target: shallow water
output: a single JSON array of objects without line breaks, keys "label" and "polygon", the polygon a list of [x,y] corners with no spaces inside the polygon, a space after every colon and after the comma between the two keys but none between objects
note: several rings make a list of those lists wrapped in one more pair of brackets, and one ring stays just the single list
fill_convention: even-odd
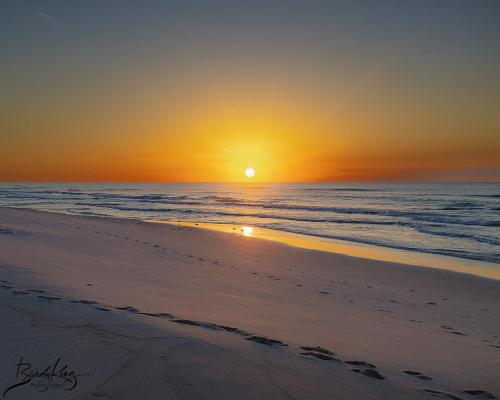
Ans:
[{"label": "shallow water", "polygon": [[90,184],[59,183],[55,184],[0,184],[0,206],[15,206],[85,215],[112,216],[145,220],[183,221],[254,226],[305,235],[425,253],[447,255],[464,259],[500,264],[500,183],[380,184],[353,184],[309,183],[287,184],[268,183],[242,184],[181,183],[155,184],[120,184],[110,183]]}]

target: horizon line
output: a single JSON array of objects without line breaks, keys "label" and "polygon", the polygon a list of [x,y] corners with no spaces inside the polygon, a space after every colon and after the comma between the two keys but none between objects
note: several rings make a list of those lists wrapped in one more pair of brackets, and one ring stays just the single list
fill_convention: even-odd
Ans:
[{"label": "horizon line", "polygon": [[363,184],[378,184],[382,183],[387,184],[413,183],[428,184],[433,183],[452,184],[471,184],[500,183],[500,178],[499,180],[469,181],[454,180],[449,181],[445,180],[441,181],[442,180],[410,180],[364,181],[306,181],[109,181],[105,180],[101,181],[58,180],[36,180],[14,181],[4,181],[0,180],[0,184],[33,184],[37,183],[44,184],[63,183],[86,184],[104,184],[108,183],[119,184],[176,184],[174,183],[183,184],[300,184],[304,183],[321,184]]}]

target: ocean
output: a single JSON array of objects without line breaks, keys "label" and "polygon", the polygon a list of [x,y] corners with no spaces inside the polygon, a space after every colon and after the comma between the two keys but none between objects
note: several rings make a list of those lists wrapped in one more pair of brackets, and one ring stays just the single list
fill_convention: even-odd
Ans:
[{"label": "ocean", "polygon": [[10,206],[94,216],[109,216],[145,220],[178,221],[244,225],[343,241],[425,253],[436,254],[500,264],[500,183],[415,183],[409,184],[361,183],[240,183],[77,183],[0,184],[0,206]]}]

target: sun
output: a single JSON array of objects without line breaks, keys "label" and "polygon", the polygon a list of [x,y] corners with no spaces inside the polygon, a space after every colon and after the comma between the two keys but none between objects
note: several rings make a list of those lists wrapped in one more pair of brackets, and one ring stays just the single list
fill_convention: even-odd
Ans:
[{"label": "sun", "polygon": [[249,178],[253,178],[255,174],[255,170],[253,168],[249,167],[245,169],[245,175]]}]

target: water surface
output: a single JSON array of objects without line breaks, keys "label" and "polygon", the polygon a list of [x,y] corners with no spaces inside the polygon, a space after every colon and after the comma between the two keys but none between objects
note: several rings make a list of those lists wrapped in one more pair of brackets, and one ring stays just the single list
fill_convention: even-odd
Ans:
[{"label": "water surface", "polygon": [[0,184],[0,205],[32,208],[74,214],[117,217],[150,220],[199,222],[265,228],[281,232],[296,233],[312,238],[333,239],[351,244],[358,243],[390,249],[406,250],[423,254],[436,254],[450,256],[463,260],[500,264],[500,183],[382,184],[326,184],[310,183],[286,184],[222,184],[200,183],[122,184],[108,183],[90,184],[59,183],[55,184]]}]

